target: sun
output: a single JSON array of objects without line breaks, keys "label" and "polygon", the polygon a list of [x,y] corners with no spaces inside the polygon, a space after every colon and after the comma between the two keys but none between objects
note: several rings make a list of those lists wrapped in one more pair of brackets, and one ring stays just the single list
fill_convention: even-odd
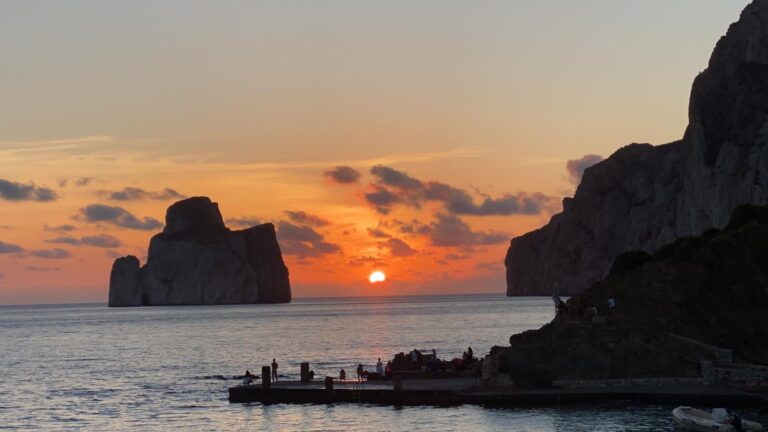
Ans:
[{"label": "sun", "polygon": [[374,271],[369,275],[369,279],[370,283],[380,283],[385,281],[386,279],[386,275],[381,271]]}]

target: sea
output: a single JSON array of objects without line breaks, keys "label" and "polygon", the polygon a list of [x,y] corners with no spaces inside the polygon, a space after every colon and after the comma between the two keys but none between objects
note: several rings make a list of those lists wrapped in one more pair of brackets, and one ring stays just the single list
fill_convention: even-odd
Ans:
[{"label": "sea", "polygon": [[110,308],[103,304],[0,306],[0,430],[271,431],[324,431],[329,430],[384,431],[674,431],[670,406],[636,405],[621,402],[530,408],[448,407],[398,407],[344,404],[324,405],[272,405],[229,403],[227,391],[248,368],[257,373],[275,357],[282,379],[298,379],[301,361],[309,362],[317,377],[336,375],[341,367],[351,372],[359,362],[371,371],[379,357],[385,362],[399,352],[435,349],[441,358],[459,357],[470,346],[477,355],[486,353],[495,345],[507,345],[511,334],[540,327],[553,318],[553,304],[550,298],[509,298],[502,295],[426,296],[301,299],[282,305],[264,305]]}]

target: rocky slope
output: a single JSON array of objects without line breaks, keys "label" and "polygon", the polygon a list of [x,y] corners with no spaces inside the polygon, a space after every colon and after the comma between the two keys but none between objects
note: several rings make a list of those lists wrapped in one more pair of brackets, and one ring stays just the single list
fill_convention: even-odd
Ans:
[{"label": "rocky slope", "polygon": [[[712,230],[697,238],[684,238],[662,248],[653,255],[642,252],[631,252],[618,257],[608,277],[566,302],[569,309],[541,329],[511,336],[509,348],[494,348],[494,353],[501,356],[502,371],[523,376],[533,372],[559,379],[584,379],[700,376],[700,360],[712,360],[712,351],[684,341],[677,336],[732,350],[735,360],[768,365],[768,207],[739,206],[735,211],[732,221],[724,231]],[[592,321],[589,308],[594,304],[605,316],[608,297],[616,298],[617,308],[612,315]]]},{"label": "rocky slope", "polygon": [[690,98],[689,125],[682,140],[657,147],[646,144],[633,144],[619,150],[606,160],[586,170],[574,197],[563,200],[563,211],[542,228],[512,240],[506,258],[508,295],[549,295],[556,289],[562,294],[579,293],[606,275],[615,256],[627,250],[657,251],[661,246],[681,237],[698,235],[710,228],[723,228],[735,207],[745,203],[762,205],[768,202],[768,33],[768,0],[756,0],[743,11],[740,19],[717,44],[706,70],[695,79]]},{"label": "rocky slope", "polygon": [[288,270],[283,261],[273,224],[266,224],[239,231],[229,230],[225,225],[217,204],[206,197],[196,197],[177,202],[167,209],[165,230],[151,238],[147,263],[140,268],[138,258],[130,256],[117,259],[113,265],[110,280],[109,306],[242,304],[251,303],[283,303],[291,300]]}]

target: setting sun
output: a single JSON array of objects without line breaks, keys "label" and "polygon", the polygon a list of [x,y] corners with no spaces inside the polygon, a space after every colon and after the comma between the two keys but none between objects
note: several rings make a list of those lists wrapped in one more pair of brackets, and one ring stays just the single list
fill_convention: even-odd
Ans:
[{"label": "setting sun", "polygon": [[386,279],[386,275],[381,271],[375,271],[369,275],[369,279],[370,283],[377,283],[384,282]]}]

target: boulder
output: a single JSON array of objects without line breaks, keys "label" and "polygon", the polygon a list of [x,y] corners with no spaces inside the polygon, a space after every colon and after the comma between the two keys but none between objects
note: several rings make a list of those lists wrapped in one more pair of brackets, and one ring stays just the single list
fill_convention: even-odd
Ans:
[{"label": "boulder", "polygon": [[564,295],[579,293],[607,275],[615,257],[624,252],[632,250],[654,253],[662,246],[682,237],[697,236],[707,230],[724,228],[735,208],[741,204],[763,205],[768,203],[768,0],[754,0],[743,12],[740,19],[717,44],[707,68],[695,79],[690,96],[689,124],[682,140],[664,145],[632,144],[618,150],[607,159],[586,170],[573,198],[564,199],[564,209],[542,228],[513,239],[506,257],[507,295],[550,295],[554,290]]},{"label": "boulder", "polygon": [[217,204],[206,197],[194,197],[176,203],[168,208],[165,229],[151,239],[146,264],[139,269],[136,257],[120,258],[114,262],[110,284],[110,306],[194,305],[269,303],[282,303],[291,301],[291,295],[288,270],[283,261],[273,224],[265,224],[239,231],[229,230],[225,225]]}]

